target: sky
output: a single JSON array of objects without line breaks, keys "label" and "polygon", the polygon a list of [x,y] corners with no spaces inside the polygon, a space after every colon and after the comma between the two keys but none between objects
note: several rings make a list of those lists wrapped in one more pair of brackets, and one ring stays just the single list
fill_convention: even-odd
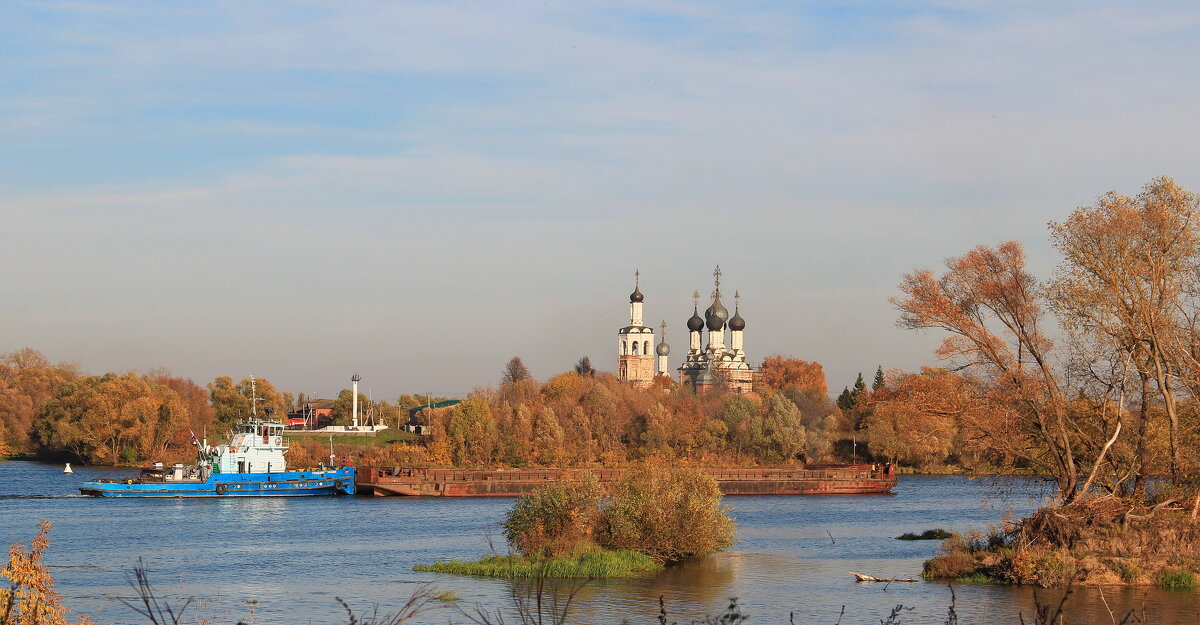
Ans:
[{"label": "sky", "polygon": [[283,390],[330,396],[360,373],[363,389],[379,400],[403,392],[457,395],[498,382],[504,363],[517,354],[539,379],[569,369],[584,354],[601,370],[616,370],[617,329],[627,324],[634,270],[640,270],[647,323],[667,322],[673,369],[684,359],[692,291],[710,292],[714,265],[721,264],[724,299],[740,290],[750,360],[777,353],[822,363],[834,394],[861,372],[932,365],[939,336],[897,329],[892,297],[904,272],[935,267],[977,245],[1017,239],[1026,246],[1033,273],[1050,278],[1058,261],[1045,227],[1112,189],[1131,195],[1157,175],[1200,190],[1200,6],[1190,2],[569,2],[70,2],[9,0],[0,9],[0,353],[29,347],[93,373],[164,368],[203,384],[219,375],[265,377]]}]

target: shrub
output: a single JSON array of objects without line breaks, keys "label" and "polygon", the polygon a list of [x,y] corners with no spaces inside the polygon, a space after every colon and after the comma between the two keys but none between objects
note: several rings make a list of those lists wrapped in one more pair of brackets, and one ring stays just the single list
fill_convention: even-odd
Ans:
[{"label": "shrub", "polygon": [[1114,563],[1112,567],[1119,576],[1124,582],[1132,584],[1138,582],[1141,577],[1142,573],[1141,569],[1135,564],[1123,561],[1119,561]]},{"label": "shrub", "polygon": [[1051,552],[1046,554],[1037,561],[1036,568],[1037,585],[1048,588],[1066,586],[1074,580],[1077,568],[1075,559],[1067,552]]},{"label": "shrub", "polygon": [[[61,603],[62,597],[54,588],[54,582],[42,559],[50,543],[49,533],[51,524],[44,520],[39,523],[39,530],[30,547],[15,542],[10,548],[8,561],[0,570],[0,580],[7,582],[0,585],[0,620],[4,623],[50,625],[67,625],[67,610]],[[78,625],[88,625],[93,622],[85,616],[75,623]]]},{"label": "shrub", "polygon": [[518,552],[527,556],[557,556],[574,551],[581,545],[591,545],[599,515],[599,506],[603,492],[596,477],[589,473],[579,480],[548,484],[518,498],[502,523],[504,535],[509,545]]},{"label": "shrub", "polygon": [[604,508],[604,517],[598,538],[601,545],[609,549],[628,549],[646,554],[660,562],[676,562],[726,549],[732,545],[736,525],[721,502],[722,496],[715,479],[698,469],[645,466],[629,471],[614,487],[612,498]]},{"label": "shrub", "polygon": [[957,579],[971,577],[977,571],[977,563],[974,557],[964,551],[950,551],[925,562],[922,575],[929,579]]},{"label": "shrub", "polygon": [[1196,576],[1191,572],[1184,570],[1170,570],[1161,572],[1158,576],[1157,582],[1160,587],[1167,590],[1184,591],[1191,591],[1196,589],[1198,584]]},{"label": "shrub", "polygon": [[913,541],[918,540],[944,540],[950,538],[955,535],[950,532],[940,528],[927,530],[920,535],[909,532],[903,534],[896,539]]}]

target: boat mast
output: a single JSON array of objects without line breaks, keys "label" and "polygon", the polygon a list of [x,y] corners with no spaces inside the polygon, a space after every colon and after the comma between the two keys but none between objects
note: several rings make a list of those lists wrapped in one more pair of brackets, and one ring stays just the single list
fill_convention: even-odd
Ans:
[{"label": "boat mast", "polygon": [[250,400],[252,408],[252,420],[256,420],[256,402],[259,400],[256,396],[256,382],[254,377],[252,373],[250,374],[251,390],[251,396]]}]

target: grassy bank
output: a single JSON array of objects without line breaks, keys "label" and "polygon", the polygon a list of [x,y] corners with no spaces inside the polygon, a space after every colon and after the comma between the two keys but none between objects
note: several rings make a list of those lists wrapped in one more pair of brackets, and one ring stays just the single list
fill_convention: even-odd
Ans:
[{"label": "grassy bank", "polygon": [[414,567],[415,571],[434,572],[507,578],[583,578],[588,579],[641,577],[653,574],[662,569],[661,565],[648,556],[637,552],[626,550],[612,551],[596,550],[585,553],[551,558],[532,558],[516,555],[491,555],[476,561],[464,561],[452,560]]}]

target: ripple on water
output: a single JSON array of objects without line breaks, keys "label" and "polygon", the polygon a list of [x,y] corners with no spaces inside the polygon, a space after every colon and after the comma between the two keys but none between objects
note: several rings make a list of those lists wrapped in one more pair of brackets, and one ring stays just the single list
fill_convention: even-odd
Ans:
[{"label": "ripple on water", "polygon": [[[411,566],[440,559],[472,559],[488,552],[488,535],[502,548],[499,523],[511,499],[437,499],[327,498],[208,500],[113,500],[79,497],[78,484],[93,477],[124,475],[127,471],[76,466],[76,474],[61,474],[61,466],[22,462],[0,463],[0,542],[29,541],[42,517],[55,523],[47,561],[70,608],[98,616],[97,622],[142,623],[114,598],[132,596],[123,576],[142,557],[158,589],[173,597],[196,597],[193,615],[232,622],[249,617],[262,624],[345,622],[345,612],[332,597],[341,597],[359,610],[398,608],[417,585],[431,581],[441,588],[455,590],[467,608],[479,603],[494,608],[506,606],[512,587],[507,581],[413,572]],[[1036,507],[1047,491],[1042,481],[1016,478],[969,480],[960,476],[903,477],[894,495],[835,497],[735,497],[727,500],[739,524],[738,542],[732,551],[674,567],[651,579],[595,581],[577,591],[576,623],[653,622],[662,595],[672,621],[686,622],[719,612],[736,595],[755,623],[786,623],[794,610],[797,624],[834,623],[845,605],[844,623],[876,623],[898,604],[915,607],[904,623],[943,623],[950,598],[948,587],[939,583],[856,584],[846,571],[901,577],[919,575],[922,562],[936,552],[936,541],[895,541],[901,533],[939,527],[960,532],[998,522],[1005,511],[1020,515]],[[1026,588],[956,586],[962,624],[1016,623],[1018,610],[1030,618],[1033,594]],[[1104,590],[1106,602],[1118,612],[1145,604],[1155,622],[1196,623],[1194,597],[1143,589]],[[1069,600],[1078,623],[1111,623],[1096,589],[1081,589]],[[414,622],[439,624],[465,619],[443,609]]]}]

